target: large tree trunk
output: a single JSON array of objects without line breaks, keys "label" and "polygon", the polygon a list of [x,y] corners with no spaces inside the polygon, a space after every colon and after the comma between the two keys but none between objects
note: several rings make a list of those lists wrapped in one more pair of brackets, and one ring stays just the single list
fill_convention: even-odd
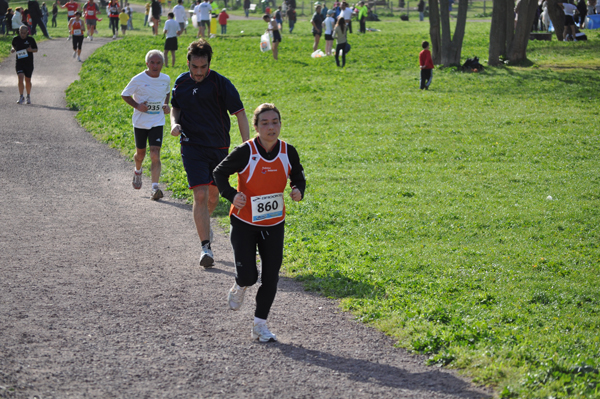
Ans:
[{"label": "large tree trunk", "polygon": [[506,28],[508,15],[506,11],[508,0],[495,0],[493,3],[493,8],[490,35],[490,41],[488,59],[488,65],[492,66],[496,66],[500,64],[500,56],[506,56],[506,36],[507,30]]},{"label": "large tree trunk", "polygon": [[434,64],[437,65],[441,64],[441,45],[440,24],[438,0],[429,0],[429,10],[430,32],[431,45],[432,59]]},{"label": "large tree trunk", "polygon": [[521,0],[520,11],[518,17],[517,25],[514,37],[508,51],[508,58],[511,63],[519,63],[526,60],[526,51],[532,26],[535,17],[538,4],[537,0]]},{"label": "large tree trunk", "polygon": [[[432,43],[433,57],[434,63],[440,63],[445,66],[460,66],[462,45],[464,37],[466,23],[468,0],[459,0],[457,21],[454,36],[452,36],[450,23],[449,0],[439,0],[439,11],[437,0],[429,0],[430,8],[429,12],[430,24],[430,34]],[[441,40],[440,37],[440,22],[441,24]],[[439,48],[435,47],[439,42]]]},{"label": "large tree trunk", "polygon": [[548,0],[547,6],[550,19],[555,30],[555,34],[558,40],[561,41],[563,40],[564,20],[564,13],[562,9],[557,4],[562,1],[554,0]]}]

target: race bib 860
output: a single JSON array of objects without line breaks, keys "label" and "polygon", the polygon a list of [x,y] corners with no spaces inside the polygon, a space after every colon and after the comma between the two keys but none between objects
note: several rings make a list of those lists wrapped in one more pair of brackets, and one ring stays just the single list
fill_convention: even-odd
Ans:
[{"label": "race bib 860", "polygon": [[270,194],[251,197],[252,215],[252,222],[256,222],[276,218],[283,216],[284,202],[283,197],[283,193],[276,193],[274,194]]}]

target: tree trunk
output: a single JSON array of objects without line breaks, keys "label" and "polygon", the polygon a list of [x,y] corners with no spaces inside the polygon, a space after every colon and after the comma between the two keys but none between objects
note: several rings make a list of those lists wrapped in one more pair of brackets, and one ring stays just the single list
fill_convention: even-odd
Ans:
[{"label": "tree trunk", "polygon": [[561,41],[563,40],[564,20],[564,13],[562,9],[558,6],[559,0],[548,0],[547,6],[550,19],[555,30],[555,34],[558,40]]},{"label": "tree trunk", "polygon": [[493,0],[493,6],[490,35],[490,41],[488,59],[488,65],[492,66],[496,66],[500,64],[500,56],[506,56],[506,33],[507,17],[508,15],[506,11],[508,0]]},{"label": "tree trunk", "polygon": [[[460,66],[462,45],[464,37],[466,22],[468,4],[468,0],[459,0],[457,21],[454,36],[452,36],[450,21],[449,0],[439,0],[439,8],[436,0],[430,0],[430,35],[432,43],[432,48],[434,64],[441,64],[445,66]],[[441,39],[440,36],[440,23],[441,25]]]},{"label": "tree trunk", "polygon": [[508,58],[511,63],[519,63],[526,60],[526,51],[532,26],[535,17],[538,4],[537,0],[521,0],[520,11],[518,17],[517,25],[514,37],[508,51]]},{"label": "tree trunk", "polygon": [[515,0],[507,0],[507,4],[506,13],[507,22],[505,27],[506,31],[506,39],[504,51],[502,55],[506,58],[508,57],[508,52],[509,48],[512,43],[514,36],[514,29],[515,29],[514,25],[515,11],[514,13],[515,5]]},{"label": "tree trunk", "polygon": [[429,0],[429,10],[430,32],[431,45],[432,59],[435,66],[441,64],[441,45],[440,26],[439,9],[438,4],[438,0]]}]

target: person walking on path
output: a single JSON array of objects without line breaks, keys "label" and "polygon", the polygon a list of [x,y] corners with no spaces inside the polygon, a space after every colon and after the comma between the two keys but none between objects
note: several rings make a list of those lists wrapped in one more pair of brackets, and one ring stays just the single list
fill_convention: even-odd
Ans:
[{"label": "person walking on path", "polygon": [[[29,36],[29,27],[22,25],[19,29],[19,35],[14,37],[12,41],[11,53],[16,53],[16,72],[18,76],[18,88],[20,95],[19,99],[16,103],[21,104],[25,103],[31,104],[30,96],[32,87],[31,79],[34,67],[33,53],[37,52],[38,50],[37,44],[34,38]],[[24,97],[24,89],[26,89],[27,95],[26,100]]]},{"label": "person walking on path", "polygon": [[113,39],[116,39],[118,37],[119,27],[119,20],[120,6],[117,0],[111,0],[107,7],[109,16],[109,25],[112,30],[113,35]]},{"label": "person walking on path", "polygon": [[423,90],[423,89],[428,90],[432,80],[432,71],[434,67],[430,50],[429,49],[429,43],[423,40],[422,45],[423,50],[420,52],[419,57],[420,72],[421,76],[420,81],[420,89]]},{"label": "person walking on path", "polygon": [[50,35],[48,33],[45,25],[42,19],[43,15],[39,4],[37,0],[28,0],[28,10],[32,20],[32,31],[35,35],[37,26],[39,26],[43,34],[46,38],[50,39]]},{"label": "person walking on path", "polygon": [[77,57],[77,61],[81,62],[81,58],[80,58],[82,47],[85,31],[85,26],[81,18],[82,13],[78,10],[75,14],[75,17],[70,20],[68,25],[70,33],[72,37],[73,53],[73,58]]},{"label": "person walking on path", "polygon": [[171,108],[171,135],[180,137],[182,161],[186,172],[189,186],[193,191],[193,217],[202,248],[200,265],[208,269],[214,265],[214,257],[211,249],[210,224],[210,216],[218,204],[219,193],[213,178],[213,170],[227,155],[230,144],[230,118],[227,112],[236,116],[242,141],[247,141],[249,137],[249,127],[243,104],[236,88],[227,78],[210,69],[210,64],[213,52],[208,42],[203,39],[199,39],[188,46],[187,60],[189,71],[178,76],[172,91]]},{"label": "person walking on path", "polygon": [[314,37],[313,51],[317,51],[322,32],[323,26],[323,18],[321,12],[321,5],[317,4],[315,7],[315,11],[311,20],[312,27],[312,33]]},{"label": "person walking on path", "polygon": [[341,68],[345,67],[346,57],[347,49],[346,51],[347,43],[347,30],[345,24],[345,18],[342,16],[340,16],[336,24],[334,31],[334,37],[337,41],[335,52],[335,56],[336,64],[339,68],[340,64],[339,59],[340,53],[342,58],[342,63]]},{"label": "person walking on path", "polygon": [[[292,200],[297,202],[303,199],[306,184],[303,167],[300,162],[298,153],[294,147],[279,139],[281,128],[281,118],[279,110],[272,104],[262,104],[254,111],[253,124],[258,136],[253,139],[235,148],[217,167],[214,172],[215,180],[222,196],[232,203],[230,210],[230,239],[233,250],[236,269],[235,282],[228,295],[228,302],[231,310],[240,310],[247,287],[254,285],[258,280],[256,256],[257,248],[261,259],[261,284],[256,295],[256,305],[251,337],[262,342],[270,342],[277,341],[276,335],[270,332],[267,326],[267,318],[276,295],[280,269],[283,261],[284,228],[285,224],[285,207],[283,195],[289,177],[291,189],[290,196]],[[238,174],[238,185],[236,191],[229,183],[229,175]]]},{"label": "person walking on path", "polygon": [[175,67],[175,62],[176,52],[178,49],[178,37],[182,32],[179,25],[174,19],[174,13],[169,11],[168,15],[168,19],[165,23],[164,28],[163,35],[166,39],[164,47],[164,54],[165,66],[169,67],[168,66],[168,53],[171,52],[172,54],[172,67]]},{"label": "person walking on path", "polygon": [[99,8],[96,3],[92,0],[88,0],[88,1],[83,7],[85,15],[85,21],[87,26],[88,34],[88,39],[93,42],[93,36],[96,28],[97,20],[97,16],[100,12]]},{"label": "person walking on path", "polygon": [[151,194],[151,200],[158,200],[164,196],[158,185],[161,169],[160,152],[163,140],[163,133],[165,121],[165,115],[170,113],[169,101],[170,95],[170,76],[160,72],[165,62],[161,50],[150,50],[146,55],[145,60],[147,69],[132,78],[121,94],[124,101],[134,108],[132,119],[136,150],[134,157],[135,167],[133,181],[133,188],[139,190],[142,186],[142,166],[146,153],[147,143],[150,149],[152,189]]},{"label": "person walking on path", "polygon": [[178,0],[178,4],[173,8],[173,13],[175,17],[175,21],[179,24],[179,29],[182,33],[183,32],[187,33],[186,23],[188,19],[188,15],[186,10],[184,6],[183,5],[183,0]]}]

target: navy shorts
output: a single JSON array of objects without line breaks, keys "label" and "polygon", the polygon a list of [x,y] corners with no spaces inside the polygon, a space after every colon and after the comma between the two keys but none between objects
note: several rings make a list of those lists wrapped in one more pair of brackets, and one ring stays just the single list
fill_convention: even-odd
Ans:
[{"label": "navy shorts", "polygon": [[150,129],[134,128],[134,132],[136,148],[141,149],[146,149],[146,143],[148,142],[149,146],[156,146],[161,147],[163,139],[163,130],[164,126],[155,126]]},{"label": "navy shorts", "polygon": [[188,181],[188,186],[191,189],[197,186],[214,184],[213,171],[216,167],[228,154],[228,149],[220,149],[191,144],[181,144],[181,154],[184,168],[186,172]]}]

